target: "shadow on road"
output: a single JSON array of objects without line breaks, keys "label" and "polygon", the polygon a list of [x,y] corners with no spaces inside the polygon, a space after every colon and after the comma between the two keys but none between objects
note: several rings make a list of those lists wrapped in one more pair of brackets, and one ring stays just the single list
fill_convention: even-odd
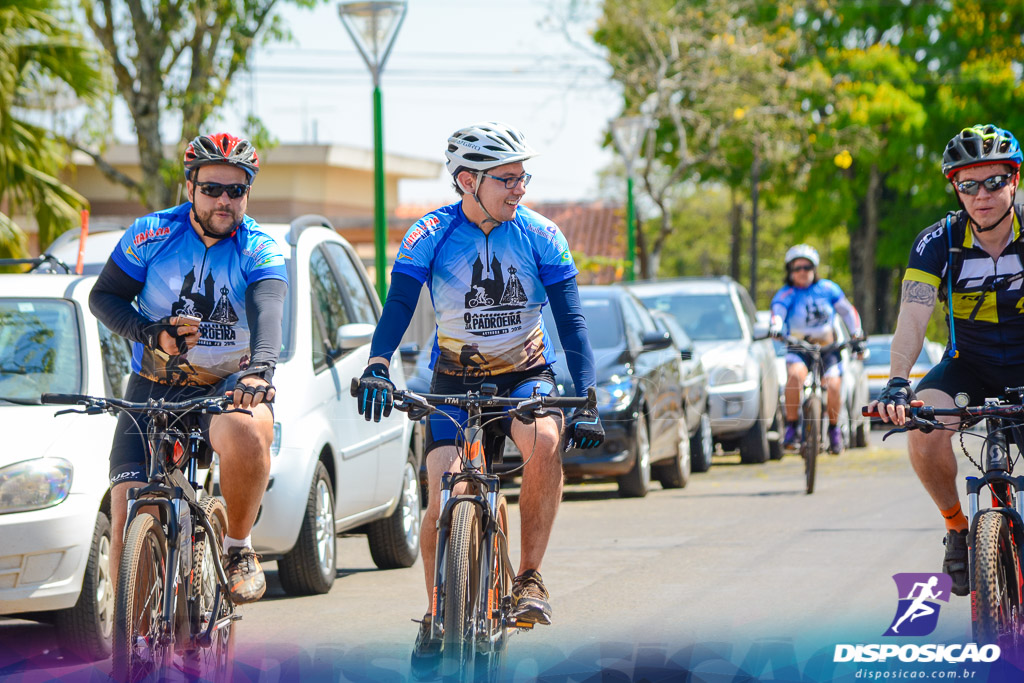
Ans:
[{"label": "shadow on road", "polygon": [[[0,680],[29,671],[71,671],[70,667],[80,668],[84,665],[77,659],[63,656],[56,640],[56,632],[52,625],[0,617],[0,643],[4,643],[0,650]],[[107,666],[109,671],[109,660],[88,665],[89,669]],[[82,680],[88,680],[90,675],[85,674]],[[106,679],[105,675],[98,680]]]}]

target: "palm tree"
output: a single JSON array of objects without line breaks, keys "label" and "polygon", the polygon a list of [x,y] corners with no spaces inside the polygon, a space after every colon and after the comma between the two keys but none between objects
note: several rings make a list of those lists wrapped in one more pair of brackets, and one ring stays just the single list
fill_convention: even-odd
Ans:
[{"label": "palm tree", "polygon": [[0,254],[11,256],[25,255],[26,235],[11,217],[20,214],[35,216],[41,246],[48,244],[59,232],[77,223],[79,210],[88,204],[85,198],[58,180],[59,171],[68,163],[69,151],[63,139],[43,124],[43,113],[52,108],[58,96],[70,95],[82,102],[95,101],[104,90],[104,80],[98,53],[87,46],[80,35],[69,29],[74,23],[58,0],[0,0]]}]

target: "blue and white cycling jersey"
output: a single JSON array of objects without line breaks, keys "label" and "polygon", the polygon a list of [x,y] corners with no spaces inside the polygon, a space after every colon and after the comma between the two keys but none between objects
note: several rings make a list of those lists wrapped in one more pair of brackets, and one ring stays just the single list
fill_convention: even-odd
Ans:
[{"label": "blue and white cycling jersey", "polygon": [[430,366],[445,374],[482,376],[528,370],[555,362],[553,345],[543,323],[541,311],[547,299],[544,287],[575,277],[578,272],[565,238],[555,224],[530,209],[518,206],[514,219],[499,225],[486,234],[466,218],[459,202],[429,213],[410,228],[400,247],[393,271],[411,276],[428,287],[434,304],[437,331]]},{"label": "blue and white cycling jersey", "polygon": [[247,366],[250,354],[249,335],[245,306],[245,293],[249,284],[268,277],[287,281],[284,258],[275,240],[260,230],[257,223],[246,215],[233,235],[207,248],[193,228],[189,219],[191,202],[137,219],[126,232],[112,254],[113,261],[127,274],[145,285],[137,298],[138,311],[146,318],[155,322],[167,316],[190,315],[201,317],[198,345],[181,356],[169,356],[162,351],[150,349],[137,342],[133,344],[132,370],[151,381],[172,384],[211,385]]},{"label": "blue and white cycling jersey", "polygon": [[836,283],[826,279],[821,279],[807,287],[802,289],[787,285],[780,289],[772,299],[771,310],[773,316],[781,316],[791,335],[817,340],[830,338],[833,333],[833,321],[837,311],[841,314],[852,334],[857,335],[860,331],[860,321],[857,312]]}]

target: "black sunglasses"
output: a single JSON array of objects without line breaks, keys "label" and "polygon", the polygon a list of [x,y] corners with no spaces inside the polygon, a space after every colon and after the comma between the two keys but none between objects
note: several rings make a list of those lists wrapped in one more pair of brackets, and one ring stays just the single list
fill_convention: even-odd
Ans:
[{"label": "black sunglasses", "polygon": [[797,266],[793,266],[789,268],[789,272],[811,271],[815,269],[813,265],[799,265]]},{"label": "black sunglasses", "polygon": [[1011,173],[991,176],[981,181],[973,180],[968,180],[955,183],[956,189],[961,193],[966,195],[973,196],[978,194],[982,185],[990,192],[995,192],[1001,189],[1007,185],[1009,181],[1015,174]]},{"label": "black sunglasses", "polygon": [[230,199],[237,199],[243,196],[249,189],[250,185],[241,183],[237,184],[224,184],[213,182],[198,182],[194,183],[203,194],[211,197],[218,198],[226,191]]}]

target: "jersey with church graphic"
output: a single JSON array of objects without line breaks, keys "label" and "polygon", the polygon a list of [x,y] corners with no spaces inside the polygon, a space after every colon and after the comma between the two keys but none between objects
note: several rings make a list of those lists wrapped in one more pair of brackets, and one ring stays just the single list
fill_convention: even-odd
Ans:
[{"label": "jersey with church graphic", "polygon": [[200,339],[197,346],[180,356],[171,356],[136,342],[133,346],[132,370],[149,380],[171,384],[210,385],[245,367],[249,358],[249,330],[245,308],[245,291],[249,284],[267,278],[287,280],[284,258],[275,240],[261,231],[255,221],[246,216],[233,235],[207,248],[192,227],[189,219],[190,203],[139,218],[125,234],[111,257],[124,272],[144,285],[136,304],[142,316],[154,321],[170,316],[189,315],[200,317]]},{"label": "jersey with church graphic", "polygon": [[484,376],[532,369],[554,362],[553,344],[544,326],[541,311],[547,299],[544,287],[575,277],[578,272],[564,237],[556,225],[537,213],[520,205],[513,220],[498,225],[487,235],[465,217],[459,202],[427,214],[408,231],[401,245],[393,272],[407,274],[428,286],[434,305],[437,330],[430,366],[445,374]]}]

